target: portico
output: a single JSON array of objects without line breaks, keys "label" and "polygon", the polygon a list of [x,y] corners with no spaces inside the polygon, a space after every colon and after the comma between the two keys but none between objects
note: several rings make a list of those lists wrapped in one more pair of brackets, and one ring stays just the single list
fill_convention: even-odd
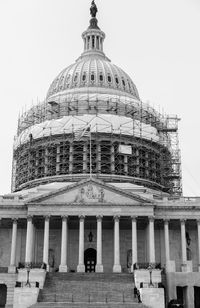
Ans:
[{"label": "portico", "polygon": [[[24,236],[20,235],[21,239],[21,244],[24,250],[24,258],[19,256],[18,244],[22,225],[19,213],[12,222],[12,230],[10,256],[9,272],[13,272],[18,265],[18,261],[27,265],[34,263],[45,263],[48,270],[64,272],[70,271],[85,272],[85,251],[92,248],[96,254],[94,268],[95,272],[133,272],[135,264],[146,263],[159,263],[166,268],[166,272],[197,271],[199,262],[199,254],[197,259],[188,260],[188,252],[191,248],[199,250],[199,245],[194,247],[194,238],[198,237],[198,244],[200,243],[199,236],[199,220],[178,219],[169,212],[169,217],[163,219],[155,213],[156,204],[151,200],[140,198],[136,195],[124,192],[101,182],[92,180],[77,185],[64,188],[52,193],[33,198],[27,203],[28,209],[27,218],[23,217]],[[181,258],[177,260],[177,254],[180,249],[182,253]],[[185,235],[187,230],[191,243],[188,247],[189,242]],[[173,244],[172,232],[176,239],[176,245]],[[103,195],[103,199],[99,199],[98,192]],[[59,203],[59,213],[55,210]],[[82,190],[82,196],[79,195]],[[193,230],[188,233],[189,229]]]}]

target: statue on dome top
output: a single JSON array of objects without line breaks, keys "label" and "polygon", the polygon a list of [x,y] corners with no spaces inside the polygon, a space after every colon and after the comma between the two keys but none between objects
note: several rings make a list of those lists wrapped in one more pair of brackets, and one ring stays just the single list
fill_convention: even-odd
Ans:
[{"label": "statue on dome top", "polygon": [[93,0],[91,4],[90,11],[90,15],[91,13],[92,18],[96,18],[96,15],[98,11],[97,7],[94,0]]}]

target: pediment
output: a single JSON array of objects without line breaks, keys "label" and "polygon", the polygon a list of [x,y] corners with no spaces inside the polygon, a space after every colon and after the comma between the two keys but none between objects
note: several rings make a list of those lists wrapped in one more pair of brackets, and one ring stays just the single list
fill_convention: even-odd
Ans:
[{"label": "pediment", "polygon": [[97,180],[91,179],[81,181],[75,184],[69,185],[58,190],[41,195],[30,200],[28,203],[41,204],[75,204],[79,205],[100,204],[130,205],[138,205],[146,203],[150,204],[153,202],[148,199],[135,194],[130,193],[106,183]]}]

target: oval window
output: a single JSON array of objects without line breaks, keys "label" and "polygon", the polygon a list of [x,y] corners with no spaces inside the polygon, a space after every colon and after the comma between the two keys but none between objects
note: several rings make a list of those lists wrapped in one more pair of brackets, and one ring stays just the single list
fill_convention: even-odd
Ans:
[{"label": "oval window", "polygon": [[108,81],[110,84],[112,80],[110,75],[108,75]]}]

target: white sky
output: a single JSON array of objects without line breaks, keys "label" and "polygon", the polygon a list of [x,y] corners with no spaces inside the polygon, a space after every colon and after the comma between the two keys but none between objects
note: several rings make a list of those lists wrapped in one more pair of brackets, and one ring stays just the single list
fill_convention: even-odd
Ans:
[{"label": "white sky", "polygon": [[[200,131],[199,108],[200,100],[200,0],[96,0],[99,11],[98,16],[100,26],[107,36],[104,45],[104,50],[112,62],[124,69],[132,78],[138,89],[141,98],[144,102],[149,101],[153,106],[170,114],[178,114],[181,119],[179,127],[180,145],[182,156],[183,184],[184,196],[200,196],[200,139],[198,135]],[[30,108],[32,101],[36,103],[38,99],[43,100],[51,82],[61,70],[75,61],[83,50],[81,34],[89,26],[89,9],[91,0],[0,0],[0,40],[1,44],[0,53],[0,107],[0,194],[10,192],[13,138],[16,132],[18,114],[25,105]]]}]

